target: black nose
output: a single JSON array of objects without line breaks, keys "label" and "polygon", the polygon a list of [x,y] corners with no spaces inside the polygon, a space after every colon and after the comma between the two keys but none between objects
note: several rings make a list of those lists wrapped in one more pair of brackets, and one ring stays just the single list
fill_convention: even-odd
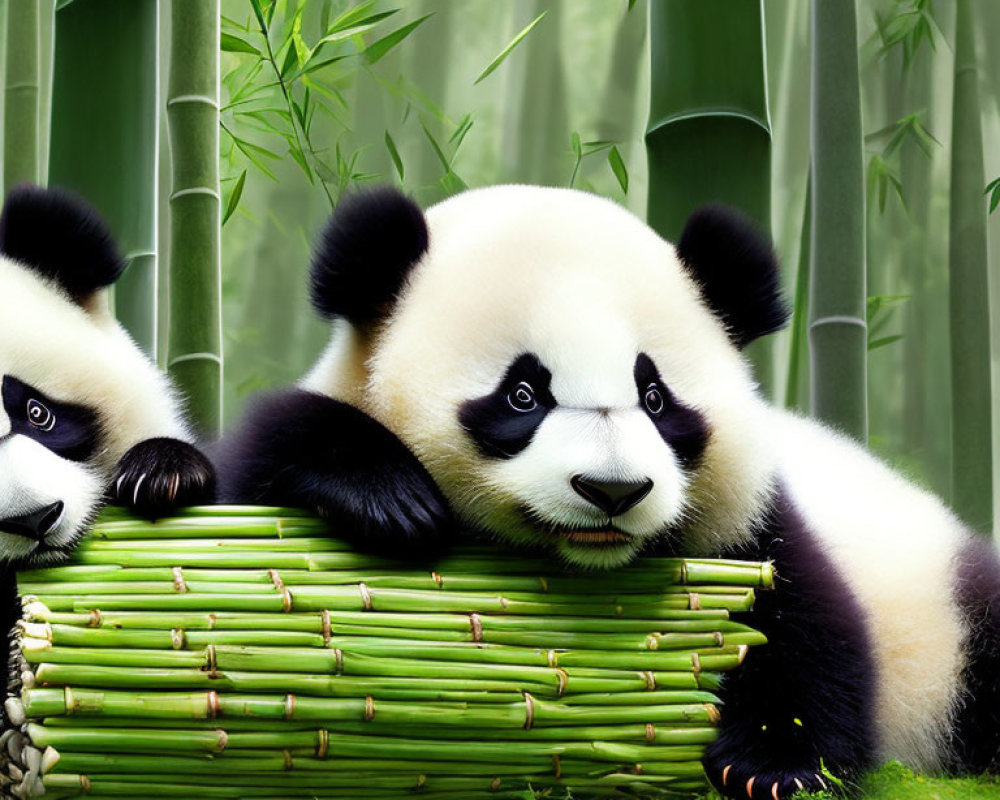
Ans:
[{"label": "black nose", "polygon": [[597,506],[611,517],[623,514],[643,500],[649,493],[653,487],[653,480],[647,479],[642,482],[616,483],[610,482],[604,482],[581,475],[576,475],[571,478],[570,483],[575,492],[589,502]]},{"label": "black nose", "polygon": [[23,536],[34,541],[42,542],[47,534],[58,521],[63,512],[64,504],[61,500],[22,515],[0,519],[0,532]]}]

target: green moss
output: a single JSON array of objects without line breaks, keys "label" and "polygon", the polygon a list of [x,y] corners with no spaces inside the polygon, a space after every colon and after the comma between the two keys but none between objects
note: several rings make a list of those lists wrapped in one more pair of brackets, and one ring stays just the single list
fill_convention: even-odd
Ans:
[{"label": "green moss", "polygon": [[[1000,776],[983,776],[956,778],[946,778],[918,775],[898,762],[892,762],[865,776],[859,783],[859,791],[849,796],[858,800],[1000,800]],[[796,795],[797,800],[835,800],[838,796],[830,792],[809,793]],[[717,793],[711,792],[701,796],[698,800],[722,800]]]}]

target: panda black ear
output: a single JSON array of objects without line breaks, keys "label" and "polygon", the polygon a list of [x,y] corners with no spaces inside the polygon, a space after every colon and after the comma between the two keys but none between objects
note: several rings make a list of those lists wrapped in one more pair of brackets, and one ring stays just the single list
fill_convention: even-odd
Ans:
[{"label": "panda black ear", "polygon": [[320,235],[313,255],[311,273],[311,297],[314,307],[325,317],[344,317],[354,324],[370,323],[386,316],[410,271],[428,249],[429,236],[423,212],[415,202],[394,188],[381,187],[355,193],[342,199]]},{"label": "panda black ear", "polygon": [[95,208],[78,196],[66,191],[24,184],[13,189],[7,194],[0,217],[0,253],[18,261],[61,286],[79,303],[96,291],[115,282],[126,266],[106,224]]},{"label": "panda black ear", "polygon": [[788,322],[789,312],[782,297],[778,262],[771,243],[749,218],[735,209],[721,205],[708,205],[695,210],[687,221],[678,245],[678,254],[688,272],[698,284],[705,300],[724,322],[735,345],[741,348],[757,338],[781,329]]}]

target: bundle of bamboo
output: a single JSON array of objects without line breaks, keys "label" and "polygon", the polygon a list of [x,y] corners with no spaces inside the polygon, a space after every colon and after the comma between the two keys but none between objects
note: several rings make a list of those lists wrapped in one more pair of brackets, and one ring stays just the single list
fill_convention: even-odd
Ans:
[{"label": "bundle of bamboo", "polygon": [[186,515],[152,524],[107,511],[69,565],[20,573],[25,615],[16,632],[12,665],[19,693],[4,705],[12,727],[0,737],[5,759],[0,789],[17,797],[68,797],[339,798],[391,798],[419,789],[423,798],[468,797],[479,792],[519,799],[549,788],[553,797],[659,796],[704,786],[701,751],[716,735],[716,689],[722,673],[737,666],[762,635],[728,617],[751,606],[755,588],[772,586],[770,564],[654,558],[612,573],[582,576],[563,573],[545,561],[519,558],[483,547],[462,548],[427,571],[356,553],[325,534],[326,524],[295,510],[232,507],[190,510]]}]

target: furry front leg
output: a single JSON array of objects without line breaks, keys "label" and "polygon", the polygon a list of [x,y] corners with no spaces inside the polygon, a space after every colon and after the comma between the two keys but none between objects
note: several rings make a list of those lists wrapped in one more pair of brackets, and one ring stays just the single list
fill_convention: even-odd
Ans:
[{"label": "furry front leg", "polygon": [[317,393],[295,389],[282,392],[258,401],[237,429],[220,444],[217,459],[222,502],[257,503],[306,507],[335,523],[335,532],[366,551],[417,558],[430,556],[445,543],[453,526],[446,502],[424,466],[394,434],[378,422],[352,406]]},{"label": "furry front leg", "polygon": [[755,547],[740,551],[739,557],[774,560],[777,578],[774,591],[759,591],[754,610],[740,619],[767,635],[768,645],[751,650],[744,665],[726,678],[720,697],[723,702],[720,737],[706,751],[704,763],[709,778],[719,791],[729,797],[782,800],[797,791],[833,788],[823,769],[837,778],[850,778],[871,764],[875,754],[873,705],[875,670],[865,617],[856,600],[786,498],[779,496]]},{"label": "furry front leg", "polygon": [[142,516],[153,518],[165,516],[179,507],[212,503],[215,497],[215,473],[212,463],[194,446],[181,440],[165,437],[157,437],[140,442],[128,450],[119,461],[110,489],[112,500],[116,503],[132,509]]}]

